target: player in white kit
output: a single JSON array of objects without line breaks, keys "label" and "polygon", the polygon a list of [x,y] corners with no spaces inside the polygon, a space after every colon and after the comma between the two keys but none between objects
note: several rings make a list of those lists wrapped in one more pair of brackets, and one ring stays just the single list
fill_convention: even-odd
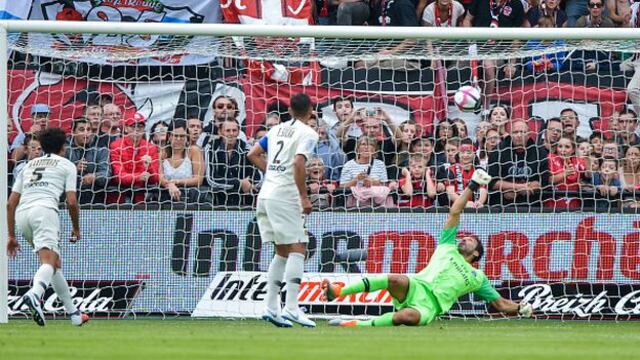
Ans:
[{"label": "player in white kit", "polygon": [[[312,103],[307,95],[300,93],[292,96],[290,100],[290,112],[292,120],[275,126],[252,148],[248,155],[249,160],[265,173],[265,179],[258,196],[256,215],[262,241],[274,243],[276,253],[269,267],[267,277],[268,281],[264,312],[262,318],[279,327],[291,327],[293,321],[307,327],[315,327],[315,323],[311,320],[299,309],[297,299],[303,272],[308,235],[305,228],[304,217],[311,212],[312,206],[307,194],[306,183],[305,162],[314,152],[319,138],[316,132],[306,124],[312,115]],[[284,309],[280,308],[280,291],[283,279],[286,284],[286,296]],[[262,156],[266,151],[267,159]]]},{"label": "player in white kit", "polygon": [[66,194],[67,204],[73,227],[70,241],[74,243],[80,238],[79,217],[79,207],[76,195],[76,183],[77,173],[76,166],[70,161],[63,157],[66,138],[64,131],[58,128],[49,128],[39,132],[38,139],[45,155],[31,160],[16,179],[8,201],[7,223],[9,236],[7,250],[9,257],[15,257],[20,250],[20,246],[15,237],[15,225],[38,255],[41,264],[33,279],[32,287],[22,298],[24,304],[28,307],[35,322],[41,326],[46,325],[41,303],[43,295],[48,286],[52,285],[70,318],[73,325],[79,326],[89,320],[88,316],[79,312],[73,303],[67,282],[62,273],[61,268],[59,243],[60,231],[58,203],[62,193]]}]

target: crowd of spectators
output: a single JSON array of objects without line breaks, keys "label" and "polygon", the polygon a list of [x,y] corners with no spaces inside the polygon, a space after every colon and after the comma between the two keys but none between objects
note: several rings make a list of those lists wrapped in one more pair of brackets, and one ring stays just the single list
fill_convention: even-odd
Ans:
[{"label": "crowd of spectators", "polygon": [[[494,178],[488,187],[479,189],[468,208],[523,206],[539,208],[566,209],[637,207],[640,203],[640,142],[637,113],[624,109],[605,122],[592,118],[591,125],[599,124],[587,139],[576,135],[580,121],[574,109],[567,108],[551,119],[512,119],[509,106],[495,105],[477,125],[471,135],[464,120],[457,118],[439,122],[431,134],[411,119],[397,124],[382,108],[355,108],[352,98],[333,98],[332,106],[337,123],[330,127],[317,112],[308,125],[320,134],[316,155],[308,161],[308,190],[317,208],[426,208],[450,205],[466,186],[476,168],[485,168]],[[156,123],[145,132],[147,119],[139,113],[126,114],[114,103],[86,106],[85,116],[73,120],[66,156],[77,166],[80,201],[84,204],[111,204],[159,202],[253,207],[264,176],[246,159],[249,148],[282,118],[279,112],[271,112],[264,119],[270,118],[249,138],[241,132],[236,101],[224,94],[213,101],[214,119],[207,127],[196,114],[167,123]],[[13,175],[17,175],[28,160],[41,155],[41,149],[32,131],[27,131],[21,139],[16,139],[11,155]],[[32,108],[33,128],[37,131],[47,127],[49,120],[48,106],[36,103]]]}]

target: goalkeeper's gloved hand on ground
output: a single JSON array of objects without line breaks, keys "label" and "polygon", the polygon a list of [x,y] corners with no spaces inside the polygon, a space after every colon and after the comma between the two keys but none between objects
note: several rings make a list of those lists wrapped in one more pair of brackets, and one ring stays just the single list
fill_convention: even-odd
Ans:
[{"label": "goalkeeper's gloved hand on ground", "polygon": [[533,309],[531,305],[529,304],[524,303],[520,303],[518,306],[518,314],[519,316],[528,318],[532,316],[533,312]]}]

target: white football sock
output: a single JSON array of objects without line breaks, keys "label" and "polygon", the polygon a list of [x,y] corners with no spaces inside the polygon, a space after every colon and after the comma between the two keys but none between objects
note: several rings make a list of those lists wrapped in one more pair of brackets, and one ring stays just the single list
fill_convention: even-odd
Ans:
[{"label": "white football sock", "polygon": [[300,253],[290,253],[287,262],[285,271],[286,293],[285,306],[290,311],[298,311],[298,294],[303,273],[304,273],[304,267],[305,255]]},{"label": "white football sock", "polygon": [[68,314],[73,314],[78,311],[76,307],[73,303],[67,281],[63,275],[61,270],[59,270],[53,275],[51,284],[57,295],[59,300],[64,304],[65,310]]},{"label": "white football sock", "polygon": [[279,312],[280,310],[280,291],[288,258],[275,254],[269,266],[267,277],[267,291],[265,299],[266,306],[269,310]]},{"label": "white football sock", "polygon": [[35,295],[37,299],[41,299],[45,291],[51,282],[54,272],[54,267],[49,264],[42,264],[35,274],[33,279],[33,283],[32,288],[27,292]]}]

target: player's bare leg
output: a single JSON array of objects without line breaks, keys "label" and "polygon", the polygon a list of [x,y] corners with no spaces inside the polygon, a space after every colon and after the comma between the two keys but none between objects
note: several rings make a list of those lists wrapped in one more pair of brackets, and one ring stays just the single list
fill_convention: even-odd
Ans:
[{"label": "player's bare leg", "polygon": [[315,322],[311,320],[299,309],[298,302],[298,295],[301,282],[304,271],[304,265],[306,250],[306,243],[298,243],[288,245],[288,257],[284,277],[286,284],[286,292],[285,307],[283,310],[283,317],[291,322],[295,322],[305,327],[316,327]]},{"label": "player's bare leg", "polygon": [[[378,277],[369,278],[365,278],[353,284],[342,288],[330,283],[327,279],[323,280],[322,286],[324,297],[328,302],[338,297],[363,292],[372,292],[385,289],[389,292],[391,296],[401,302],[405,300],[409,287],[409,278],[404,275],[399,275],[391,274]],[[397,312],[390,312],[369,320],[348,320],[336,319],[331,321],[330,325],[350,327],[353,326],[381,326],[404,325],[415,325],[419,323],[420,315],[416,310],[410,309],[404,309]]]},{"label": "player's bare leg", "polygon": [[51,283],[55,270],[55,266],[58,261],[58,254],[47,248],[38,250],[38,254],[41,265],[35,274],[33,280],[32,288],[24,295],[22,299],[24,304],[28,307],[34,321],[40,326],[45,326],[45,320],[42,308],[41,301],[45,291]]}]

